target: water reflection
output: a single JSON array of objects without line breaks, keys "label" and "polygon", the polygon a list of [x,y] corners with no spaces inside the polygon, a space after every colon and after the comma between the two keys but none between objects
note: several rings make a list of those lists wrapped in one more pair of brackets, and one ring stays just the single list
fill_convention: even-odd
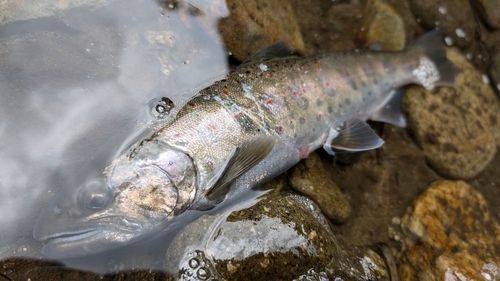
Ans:
[{"label": "water reflection", "polygon": [[[146,129],[157,119],[149,113],[151,100],[167,97],[176,105],[171,111],[172,116],[190,94],[188,90],[214,76],[227,71],[226,54],[218,38],[215,26],[218,19],[228,13],[223,1],[164,2],[162,6],[153,1],[112,1],[108,3],[89,1],[86,6],[64,8],[41,2],[39,11],[31,6],[24,15],[16,8],[5,5],[0,12],[0,117],[0,213],[0,238],[0,258],[19,256],[41,257],[41,244],[32,238],[32,230],[38,215],[46,203],[63,188],[70,188],[98,174],[106,163],[138,138],[150,133]],[[175,3],[174,8],[169,8],[170,3]]]}]

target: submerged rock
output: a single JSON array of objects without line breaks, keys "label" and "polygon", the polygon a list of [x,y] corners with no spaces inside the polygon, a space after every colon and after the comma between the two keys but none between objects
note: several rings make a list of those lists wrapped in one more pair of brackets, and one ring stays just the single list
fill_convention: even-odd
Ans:
[{"label": "submerged rock", "polygon": [[373,43],[380,43],[384,51],[401,51],[405,46],[406,40],[405,25],[403,20],[399,14],[389,5],[385,2],[380,0],[368,0],[365,5],[360,29],[358,32],[358,38],[360,38],[363,43],[363,48]]},{"label": "submerged rock", "polygon": [[304,51],[304,44],[298,26],[295,15],[289,1],[263,1],[265,2],[253,1],[228,0],[227,5],[230,11],[230,15],[219,20],[218,27],[225,45],[228,50],[232,53],[234,57],[240,61],[244,61],[260,50],[273,44],[278,41],[283,40],[289,45],[290,49],[303,53]]},{"label": "submerged rock", "polygon": [[430,186],[412,205],[402,220],[403,231],[407,234],[399,265],[399,273],[402,280],[500,280],[500,227],[489,211],[487,204],[481,194],[462,181],[437,181]]},{"label": "submerged rock", "polygon": [[351,212],[351,206],[339,188],[330,178],[326,172],[319,156],[315,152],[298,164],[292,169],[289,180],[291,187],[297,191],[307,196],[317,203],[325,215],[331,220],[337,223],[345,222]]},{"label": "submerged rock", "polygon": [[440,173],[448,177],[459,179],[469,179],[479,174],[494,157],[500,140],[500,128],[498,119],[500,115],[500,103],[489,84],[485,84],[481,75],[462,55],[453,50],[449,50],[447,54],[449,59],[462,71],[457,75],[455,87],[440,87],[430,91],[418,86],[413,86],[407,89],[403,102],[403,107],[407,113],[409,126],[418,142],[422,148],[428,162]]},{"label": "submerged rock", "polygon": [[185,228],[175,238],[167,253],[167,268],[170,272],[177,273],[179,278],[185,280],[213,280],[217,279],[234,280],[323,280],[327,278],[334,279],[338,277],[350,280],[363,280],[367,276],[372,276],[372,280],[381,280],[388,277],[388,272],[381,257],[367,249],[345,249],[339,244],[328,223],[314,203],[305,197],[291,194],[270,193],[257,204],[247,209],[234,211],[230,210],[214,216],[205,215]]},{"label": "submerged rock", "polygon": [[500,0],[475,0],[470,2],[475,5],[480,14],[482,18],[490,27],[495,28],[500,28]]}]

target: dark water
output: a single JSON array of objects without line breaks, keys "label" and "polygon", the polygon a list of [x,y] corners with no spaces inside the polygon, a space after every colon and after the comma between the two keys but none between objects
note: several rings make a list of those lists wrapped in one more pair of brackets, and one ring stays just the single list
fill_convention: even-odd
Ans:
[{"label": "dark water", "polygon": [[49,3],[34,2],[22,8],[5,5],[0,12],[0,126],[0,258],[17,256],[40,257],[41,243],[32,238],[32,231],[38,215],[49,200],[63,188],[71,188],[80,184],[90,176],[97,174],[122,150],[155,122],[155,116],[150,114],[152,104],[162,97],[169,97],[175,104],[173,114],[192,93],[187,90],[227,71],[227,54],[219,40],[215,26],[217,20],[228,13],[223,1],[163,3],[152,1],[114,1],[92,5],[58,9]]}]

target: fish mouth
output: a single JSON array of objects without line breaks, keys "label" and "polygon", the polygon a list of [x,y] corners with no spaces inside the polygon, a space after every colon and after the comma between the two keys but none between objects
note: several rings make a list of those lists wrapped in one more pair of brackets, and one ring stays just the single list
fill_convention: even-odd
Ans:
[{"label": "fish mouth", "polygon": [[94,255],[128,245],[134,241],[144,233],[130,229],[125,229],[117,227],[106,227],[94,226],[94,227],[77,230],[61,231],[44,235],[39,232],[35,232],[34,238],[45,243],[42,249],[42,254],[51,258],[59,259],[76,258]]},{"label": "fish mouth", "polygon": [[80,240],[89,238],[102,232],[103,232],[103,230],[95,229],[91,229],[87,230],[71,232],[67,232],[59,233],[44,237],[38,238],[36,239],[39,240],[47,240],[52,242],[53,243],[64,243],[75,242]]}]

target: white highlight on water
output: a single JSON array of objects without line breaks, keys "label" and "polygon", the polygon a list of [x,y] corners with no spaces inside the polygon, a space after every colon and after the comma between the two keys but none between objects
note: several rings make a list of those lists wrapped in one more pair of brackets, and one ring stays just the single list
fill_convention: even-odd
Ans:
[{"label": "white highlight on water", "polygon": [[458,37],[465,38],[466,36],[466,34],[463,29],[459,28],[458,27],[455,31]]}]

